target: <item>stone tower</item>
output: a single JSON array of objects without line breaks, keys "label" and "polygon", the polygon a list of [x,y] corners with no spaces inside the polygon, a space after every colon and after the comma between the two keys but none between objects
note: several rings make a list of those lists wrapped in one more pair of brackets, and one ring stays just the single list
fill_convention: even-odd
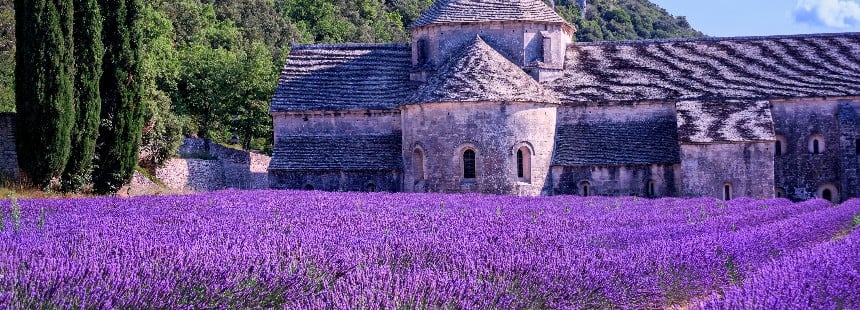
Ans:
[{"label": "stone tower", "polygon": [[438,0],[411,25],[412,40],[412,66],[411,77],[413,81],[425,81],[454,53],[478,35],[507,59],[524,70],[537,80],[541,82],[553,80],[561,76],[567,47],[571,43],[575,29],[549,7],[542,0]]}]

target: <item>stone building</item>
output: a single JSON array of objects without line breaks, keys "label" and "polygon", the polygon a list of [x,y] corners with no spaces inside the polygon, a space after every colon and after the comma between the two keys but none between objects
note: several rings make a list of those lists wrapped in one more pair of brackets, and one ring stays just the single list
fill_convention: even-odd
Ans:
[{"label": "stone building", "polygon": [[268,177],[272,188],[311,189],[340,191],[469,192],[526,195],[599,195],[751,197],[786,197],[797,200],[819,197],[837,201],[860,196],[860,131],[857,113],[860,108],[860,33],[758,37],[679,39],[621,42],[573,43],[574,29],[540,0],[439,0],[411,26],[412,44],[293,45],[271,104],[276,143]]}]

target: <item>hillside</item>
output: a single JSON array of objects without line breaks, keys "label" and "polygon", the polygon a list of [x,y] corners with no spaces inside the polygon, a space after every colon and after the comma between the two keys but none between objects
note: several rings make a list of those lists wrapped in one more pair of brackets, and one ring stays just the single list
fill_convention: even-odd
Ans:
[{"label": "hillside", "polygon": [[[271,124],[267,112],[269,99],[291,43],[404,42],[409,40],[408,26],[431,4],[431,0],[143,0],[144,48],[146,90],[145,103],[149,106],[148,121],[144,134],[145,150],[160,160],[172,153],[178,145],[180,135],[198,135],[222,142],[233,140],[233,132],[238,131],[238,143],[247,148],[264,149],[271,144]],[[591,0],[584,15],[576,0],[556,0],[556,11],[578,28],[577,41],[620,40],[702,36],[700,32],[693,30],[683,17],[676,17],[646,0]],[[0,0],[0,112],[14,111],[14,13],[12,0]]]}]

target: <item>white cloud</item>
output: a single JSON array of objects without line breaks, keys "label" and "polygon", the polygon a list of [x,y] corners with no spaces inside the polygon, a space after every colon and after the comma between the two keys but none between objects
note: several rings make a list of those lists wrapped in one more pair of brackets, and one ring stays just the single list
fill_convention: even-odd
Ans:
[{"label": "white cloud", "polygon": [[799,0],[793,14],[796,21],[828,27],[837,28],[848,28],[854,26],[860,25],[860,4],[853,0]]}]

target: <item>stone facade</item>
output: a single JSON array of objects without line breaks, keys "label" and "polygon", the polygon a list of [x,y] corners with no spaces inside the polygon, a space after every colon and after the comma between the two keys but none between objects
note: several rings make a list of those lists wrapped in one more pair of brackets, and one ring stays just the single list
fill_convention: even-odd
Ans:
[{"label": "stone facade", "polygon": [[14,113],[0,113],[0,178],[6,177],[14,179],[18,177],[19,172],[17,160],[15,130],[16,122]]},{"label": "stone facade", "polygon": [[414,192],[471,192],[526,195],[598,195],[749,197],[785,197],[798,200],[820,197],[836,202],[860,195],[860,33],[756,37],[681,39],[617,42],[571,43],[574,29],[539,0],[448,0],[438,1],[413,24],[411,45],[382,44],[294,45],[272,100],[276,142],[270,173],[272,188],[343,190],[384,190]]}]

